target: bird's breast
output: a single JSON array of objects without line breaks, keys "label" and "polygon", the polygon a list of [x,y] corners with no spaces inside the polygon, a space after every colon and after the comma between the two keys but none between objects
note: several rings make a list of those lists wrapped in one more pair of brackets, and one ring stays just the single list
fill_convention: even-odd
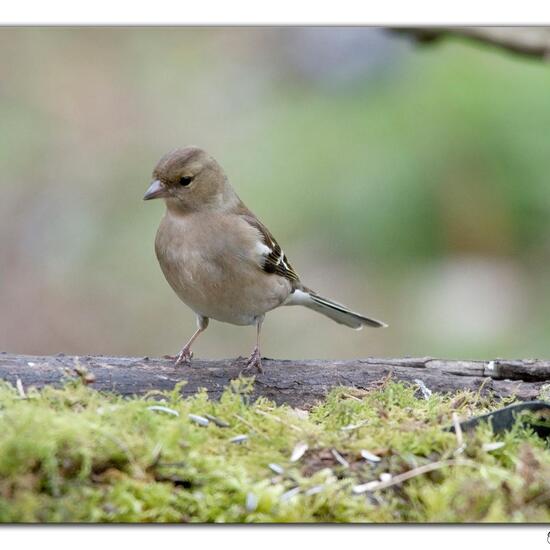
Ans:
[{"label": "bird's breast", "polygon": [[157,233],[155,248],[158,260],[166,279],[179,298],[198,314],[225,322],[241,325],[253,324],[258,316],[282,304],[290,292],[288,281],[276,275],[264,273],[257,264],[257,249],[253,234],[236,234],[236,228],[222,218],[210,219],[204,214],[200,218],[176,219],[168,214],[162,221]]}]

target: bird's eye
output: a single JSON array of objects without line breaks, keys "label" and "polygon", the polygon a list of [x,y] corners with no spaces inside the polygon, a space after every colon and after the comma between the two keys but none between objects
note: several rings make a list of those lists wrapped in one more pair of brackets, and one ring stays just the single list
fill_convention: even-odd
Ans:
[{"label": "bird's eye", "polygon": [[192,176],[182,176],[179,181],[180,185],[184,187],[188,186],[191,182],[192,182],[193,178]]}]

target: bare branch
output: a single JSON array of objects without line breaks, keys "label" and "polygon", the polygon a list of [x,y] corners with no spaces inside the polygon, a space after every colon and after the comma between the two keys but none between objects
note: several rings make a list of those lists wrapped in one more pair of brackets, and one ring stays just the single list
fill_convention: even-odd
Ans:
[{"label": "bare branch", "polygon": [[418,27],[416,28],[394,28],[393,31],[411,36],[420,43],[432,43],[446,37],[458,37],[472,39],[478,42],[492,45],[519,54],[544,60],[550,55],[550,27]]}]

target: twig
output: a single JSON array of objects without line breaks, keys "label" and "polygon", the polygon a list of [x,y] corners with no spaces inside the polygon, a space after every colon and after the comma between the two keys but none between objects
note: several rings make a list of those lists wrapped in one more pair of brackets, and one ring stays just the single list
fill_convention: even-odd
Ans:
[{"label": "twig", "polygon": [[447,466],[468,466],[477,468],[479,465],[473,461],[461,459],[452,459],[441,461],[433,462],[408,471],[398,475],[387,481],[374,482],[369,482],[362,485],[359,485],[353,488],[354,493],[361,493],[369,491],[385,489],[394,485],[396,485],[413,478]]},{"label": "twig", "polygon": [[254,412],[261,415],[269,418],[277,422],[289,427],[294,430],[300,432],[304,432],[303,428],[294,425],[287,422],[285,422],[278,417],[269,413],[266,412],[259,409],[254,409]]},{"label": "twig", "polygon": [[266,435],[256,428],[248,421],[239,415],[235,413],[232,415],[252,430],[252,432],[253,432],[257,434],[263,438],[269,441],[270,438],[266,436]]},{"label": "twig", "polygon": [[550,48],[550,27],[497,27],[477,26],[475,27],[438,27],[394,28],[393,31],[414,37],[418,42],[427,44],[436,43],[442,38],[449,37],[460,37],[498,47],[507,51],[547,61]]},{"label": "twig", "polygon": [[18,391],[19,395],[22,399],[27,399],[27,396],[24,389],[23,384],[20,378],[17,378],[16,383],[16,387]]},{"label": "twig", "polygon": [[456,456],[457,455],[462,453],[466,447],[463,439],[463,435],[462,430],[458,416],[456,412],[452,412],[452,421],[457,441],[457,447],[453,454]]}]

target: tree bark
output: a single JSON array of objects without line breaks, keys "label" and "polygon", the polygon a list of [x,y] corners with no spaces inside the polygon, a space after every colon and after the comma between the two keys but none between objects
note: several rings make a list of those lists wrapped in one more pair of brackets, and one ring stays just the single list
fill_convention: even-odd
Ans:
[{"label": "tree bark", "polygon": [[[255,373],[255,382],[252,397],[264,396],[280,404],[284,403],[297,407],[307,407],[322,399],[330,389],[340,385],[368,390],[388,377],[417,385],[422,392],[421,386],[436,392],[451,392],[467,389],[484,393],[491,392],[501,397],[514,395],[523,400],[537,399],[543,386],[550,381],[550,361],[534,360],[509,360],[477,361],[445,360],[426,357],[393,359],[383,358],[371,358],[352,360],[263,360],[263,373]],[[195,359],[191,366],[173,367],[173,361],[165,359],[92,356],[31,356],[0,353],[0,378],[14,385],[20,380],[24,391],[31,386],[60,385],[69,377],[81,377],[97,390],[114,392],[124,395],[140,395],[153,390],[171,390],[179,381],[187,381],[181,392],[185,396],[191,395],[201,388],[206,388],[211,399],[218,399],[231,380],[238,377],[244,365],[244,359],[207,361]]]},{"label": "tree bark", "polygon": [[487,27],[472,26],[468,27],[435,27],[395,28],[391,30],[411,36],[420,43],[430,43],[439,42],[441,38],[450,37],[457,37],[471,39],[478,42],[488,44],[520,55],[546,60],[550,53],[550,27]]}]

